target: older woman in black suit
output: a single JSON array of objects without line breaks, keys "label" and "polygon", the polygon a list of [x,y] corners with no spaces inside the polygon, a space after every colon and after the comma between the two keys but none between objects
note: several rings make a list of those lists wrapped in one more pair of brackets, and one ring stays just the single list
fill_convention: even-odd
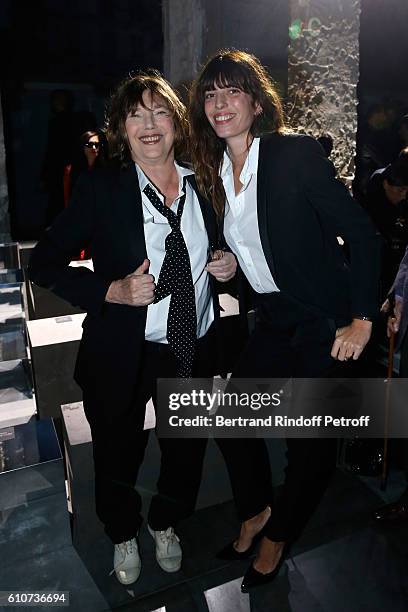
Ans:
[{"label": "older woman in black suit", "polygon": [[[137,581],[141,566],[136,537],[141,523],[141,498],[134,487],[147,443],[147,433],[143,430],[146,403],[151,396],[155,399],[157,378],[208,376],[214,374],[214,324],[218,311],[211,279],[227,280],[235,274],[235,257],[230,253],[209,263],[209,254],[217,249],[216,219],[212,208],[197,192],[193,172],[174,161],[185,143],[186,124],[185,108],[170,85],[157,72],[151,71],[126,80],[113,95],[108,115],[107,134],[114,164],[80,177],[70,204],[37,245],[30,264],[30,276],[33,281],[87,311],[74,377],[83,389],[84,409],[92,431],[94,458],[97,513],[115,546],[114,567],[117,577],[123,585]],[[193,510],[199,485],[206,441],[161,439],[161,471],[148,516],[149,530],[155,542],[157,561],[164,571],[173,572],[180,568],[182,553],[174,528],[178,520]],[[70,260],[84,244],[89,244],[95,270],[69,267]]]},{"label": "older woman in black suit", "polygon": [[[206,64],[192,86],[190,100],[191,141],[197,183],[203,194],[210,195],[219,218],[223,220],[225,239],[238,260],[242,277],[249,284],[257,314],[256,327],[233,372],[232,377],[323,377],[337,360],[358,359],[369,339],[377,304],[378,248],[376,233],[368,218],[333,175],[333,168],[320,145],[311,137],[286,133],[284,126],[281,104],[266,71],[254,56],[238,50],[224,50],[216,54]],[[285,545],[293,539],[319,499],[334,465],[334,448],[331,440],[289,439],[284,492],[272,509],[256,559],[244,577],[243,590],[274,579],[279,569]],[[231,558],[241,558],[252,549],[251,542],[266,520],[265,492],[271,485],[263,440],[229,440],[222,447],[229,469],[242,523],[240,537],[223,553]],[[342,236],[350,247],[351,263],[346,262],[337,242],[336,236]],[[252,494],[250,503],[246,491],[253,491],[253,479],[259,483],[258,494]],[[246,463],[251,456],[251,470]]]}]

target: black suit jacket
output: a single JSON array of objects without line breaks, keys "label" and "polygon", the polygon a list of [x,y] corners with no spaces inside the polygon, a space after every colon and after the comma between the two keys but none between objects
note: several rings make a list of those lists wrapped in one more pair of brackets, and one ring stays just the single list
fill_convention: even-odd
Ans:
[{"label": "black suit jacket", "polygon": [[[29,276],[34,283],[51,290],[59,296],[87,311],[75,371],[75,378],[87,396],[100,404],[100,409],[107,411],[113,416],[130,405],[138,379],[139,366],[142,357],[147,308],[107,303],[104,299],[111,281],[123,278],[135,270],[146,257],[146,247],[144,235],[142,201],[135,165],[131,164],[127,169],[113,168],[93,171],[81,177],[68,207],[58,218],[35,248],[29,266]],[[211,249],[217,247],[217,233],[215,216],[212,207],[198,196]],[[85,245],[90,245],[94,268],[93,272],[84,267],[74,268],[68,266],[71,260]],[[219,303],[214,301],[215,316],[218,321]],[[197,192],[194,176],[187,178]],[[211,276],[212,289],[215,296],[214,282]]]},{"label": "black suit jacket", "polygon": [[[261,241],[266,260],[279,289],[318,313],[343,323],[350,321],[353,315],[376,316],[378,308],[378,286],[380,247],[380,239],[367,215],[350,195],[346,187],[335,178],[331,162],[325,156],[322,148],[312,137],[294,134],[280,135],[274,134],[261,138],[257,178],[257,203],[258,221]],[[338,244],[337,236],[341,236],[347,244],[350,254],[349,262]]]}]

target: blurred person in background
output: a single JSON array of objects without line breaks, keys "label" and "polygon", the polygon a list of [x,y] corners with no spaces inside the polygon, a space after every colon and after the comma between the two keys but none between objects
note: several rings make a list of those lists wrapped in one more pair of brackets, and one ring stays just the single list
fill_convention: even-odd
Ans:
[{"label": "blurred person in background", "polygon": [[374,172],[367,185],[367,191],[362,204],[382,236],[383,240],[380,301],[383,301],[394,279],[408,242],[408,204],[407,200],[408,190],[408,148],[401,151],[397,159],[389,165]]},{"label": "blurred person in background", "polygon": [[400,120],[398,123],[398,134],[400,142],[400,148],[404,148],[408,147],[408,114],[405,114]]},{"label": "blurred person in background", "polygon": [[[408,246],[400,263],[398,271],[388,296],[381,309],[384,314],[388,315],[387,324],[387,335],[396,334],[395,350],[400,350],[400,361],[399,378],[408,378],[408,341],[407,337],[408,321]],[[405,473],[405,490],[396,501],[379,508],[374,512],[374,519],[381,524],[395,523],[401,521],[408,521],[408,431],[405,432],[407,437],[391,441],[396,461]]]},{"label": "blurred person in background", "polygon": [[368,111],[366,116],[362,118],[359,126],[357,142],[356,163],[356,173],[353,185],[353,194],[360,202],[366,193],[368,181],[375,171],[384,167],[391,163],[401,148],[398,144],[398,137],[396,125],[397,109],[395,104],[391,101],[386,101],[372,105]]},{"label": "blurred person in background", "polygon": [[[81,135],[73,152],[73,162],[64,167],[64,205],[67,206],[75,185],[79,177],[84,173],[90,172],[97,168],[101,168],[105,166],[107,162],[107,147],[106,138],[102,131],[94,130],[88,130]],[[88,246],[84,245],[85,248],[80,251],[78,259],[88,259],[90,256],[90,250]]]},{"label": "blurred person in background", "polygon": [[80,175],[85,172],[91,172],[94,168],[106,166],[107,161],[107,147],[106,138],[103,132],[98,130],[88,130],[82,134],[79,138],[72,155],[72,163],[68,164],[64,169],[64,203],[66,207],[74,187]]}]

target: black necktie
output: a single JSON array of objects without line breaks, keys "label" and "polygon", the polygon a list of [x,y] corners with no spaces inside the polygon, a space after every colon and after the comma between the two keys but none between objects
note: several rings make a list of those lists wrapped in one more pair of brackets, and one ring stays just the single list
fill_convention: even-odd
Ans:
[{"label": "black necktie", "polygon": [[183,188],[184,194],[180,199],[176,215],[169,207],[165,206],[150,185],[146,185],[143,191],[155,208],[168,220],[171,230],[165,240],[165,256],[156,286],[154,303],[158,302],[171,294],[167,324],[167,338],[170,349],[177,359],[177,375],[184,378],[191,377],[195,350],[197,322],[195,300],[195,294],[188,250],[183,237],[180,226],[186,195],[186,182],[184,178]]}]

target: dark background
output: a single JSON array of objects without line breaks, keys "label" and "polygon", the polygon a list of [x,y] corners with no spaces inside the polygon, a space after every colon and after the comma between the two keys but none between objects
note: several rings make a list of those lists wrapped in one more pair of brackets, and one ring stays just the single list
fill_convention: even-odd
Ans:
[{"label": "dark background", "polygon": [[[102,126],[106,99],[113,86],[132,70],[149,66],[163,69],[163,41],[161,2],[157,0],[0,0],[0,31],[1,83],[13,239],[37,238],[43,224],[45,197],[39,180],[46,144],[49,113],[49,94],[53,89],[64,88],[73,92],[76,111],[90,111],[95,114],[98,124]],[[358,90],[360,102],[360,121],[372,104],[386,100],[395,100],[408,107],[408,71],[406,67],[408,56],[408,0],[362,0],[360,47],[360,81]],[[282,49],[273,49],[274,39],[271,35],[271,64],[274,54],[282,58]]]},{"label": "dark background", "polygon": [[75,111],[89,111],[95,114],[98,125],[102,126],[105,102],[113,86],[133,70],[150,66],[162,69],[163,45],[161,4],[159,0],[0,0],[0,55],[2,59],[1,82],[10,206],[11,227],[14,240],[38,238],[44,225],[46,195],[40,183],[41,170],[46,148],[49,113],[49,94],[56,89],[69,89],[73,94]]},{"label": "dark background", "polygon": [[380,97],[388,94],[399,95],[407,98],[408,92],[408,72],[406,68],[408,60],[408,0],[361,0],[360,33],[360,87],[361,93],[366,95],[370,94]]}]

